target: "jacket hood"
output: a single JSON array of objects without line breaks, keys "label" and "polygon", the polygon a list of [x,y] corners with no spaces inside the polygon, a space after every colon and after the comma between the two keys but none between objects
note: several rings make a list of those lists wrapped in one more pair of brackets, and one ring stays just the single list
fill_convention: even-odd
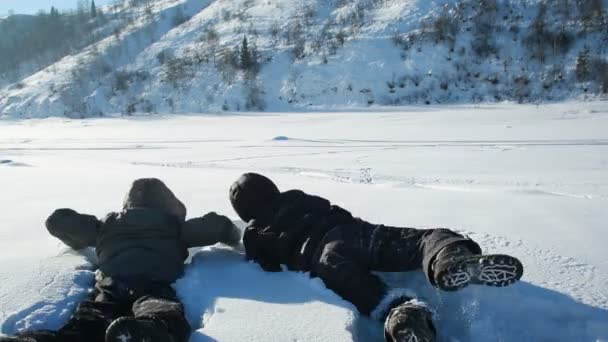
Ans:
[{"label": "jacket hood", "polygon": [[127,194],[123,203],[123,210],[135,208],[150,208],[157,209],[179,218],[181,222],[184,222],[186,217],[186,207],[161,180],[154,178],[136,179],[132,184],[130,189]]}]

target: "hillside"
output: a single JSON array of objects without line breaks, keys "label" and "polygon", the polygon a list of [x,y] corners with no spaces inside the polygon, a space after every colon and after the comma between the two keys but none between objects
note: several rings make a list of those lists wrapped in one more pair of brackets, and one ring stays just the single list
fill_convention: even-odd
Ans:
[{"label": "hillside", "polygon": [[134,0],[115,10],[121,13],[112,33],[33,74],[4,87],[0,92],[0,116],[19,117],[65,116],[73,118],[138,113],[192,113],[253,110],[282,111],[354,108],[381,105],[467,103],[512,101],[521,103],[559,101],[569,98],[603,98],[608,91],[608,2],[600,0],[525,0],[515,1],[493,0],[443,0],[434,2],[411,0],[306,0],[295,3],[288,0]]},{"label": "hillside", "polygon": [[77,53],[85,47],[94,43],[122,29],[127,20],[120,17],[130,11],[118,11],[119,7],[112,7],[111,12],[107,13],[93,6],[87,11],[81,5],[77,10],[60,12],[52,6],[49,12],[41,11],[35,15],[11,15],[5,18],[0,18],[0,87],[15,83],[55,63],[67,55]]}]

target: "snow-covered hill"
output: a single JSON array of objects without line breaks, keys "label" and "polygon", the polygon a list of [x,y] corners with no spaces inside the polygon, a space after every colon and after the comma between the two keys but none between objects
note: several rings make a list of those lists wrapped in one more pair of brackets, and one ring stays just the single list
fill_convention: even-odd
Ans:
[{"label": "snow-covered hill", "polygon": [[121,8],[122,26],[115,33],[0,91],[0,115],[14,117],[39,117],[56,116],[83,117],[122,114],[165,112],[177,113],[255,110],[283,111],[407,104],[501,101],[529,102],[562,100],[566,98],[603,96],[608,90],[608,0],[519,0],[515,1],[497,0],[352,0],[156,0],[151,2],[133,1]]},{"label": "snow-covered hill", "polygon": [[[470,234],[488,252],[506,252],[520,257],[526,269],[522,282],[503,289],[471,287],[457,293],[444,293],[431,288],[420,273],[383,274],[393,286],[408,287],[436,308],[441,342],[536,341],[569,342],[608,342],[608,229],[608,108],[604,102],[571,103],[554,105],[441,106],[425,106],[356,113],[265,113],[198,116],[160,116],[140,118],[68,120],[64,118],[0,121],[0,333],[10,334],[26,328],[59,328],[92,285],[92,250],[77,255],[46,232],[43,222],[56,207],[71,207],[100,217],[120,207],[124,193],[134,178],[152,176],[162,178],[187,206],[190,218],[214,210],[236,218],[227,196],[228,186],[244,171],[257,171],[272,177],[282,189],[300,188],[329,198],[367,220],[393,225],[425,227],[449,227]],[[190,342],[215,341],[382,341],[382,326],[358,316],[353,307],[325,288],[320,281],[295,272],[265,273],[257,265],[245,262],[242,251],[219,246],[192,250],[185,276],[174,284],[195,330]]]}]

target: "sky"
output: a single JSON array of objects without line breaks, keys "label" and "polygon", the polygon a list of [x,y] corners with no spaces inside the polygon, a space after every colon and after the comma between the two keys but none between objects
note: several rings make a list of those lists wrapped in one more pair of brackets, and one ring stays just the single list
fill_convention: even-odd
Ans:
[{"label": "sky", "polygon": [[[0,16],[4,16],[8,14],[10,10],[17,14],[34,14],[42,9],[48,12],[52,5],[61,10],[75,9],[77,6],[77,0],[0,0]],[[112,0],[95,0],[96,6],[101,6],[106,5],[112,2]]]}]

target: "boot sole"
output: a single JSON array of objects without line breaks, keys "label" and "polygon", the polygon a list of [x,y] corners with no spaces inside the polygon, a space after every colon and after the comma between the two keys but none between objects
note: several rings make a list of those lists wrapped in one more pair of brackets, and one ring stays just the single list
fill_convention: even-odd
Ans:
[{"label": "boot sole", "polygon": [[392,309],[386,320],[384,330],[385,341],[414,342],[436,342],[436,331],[432,319],[432,313],[428,307],[417,304],[408,304],[407,302]]},{"label": "boot sole", "polygon": [[134,318],[129,317],[125,318],[119,319],[110,325],[106,332],[105,341],[108,342],[174,342],[173,338],[164,333],[159,329],[152,328],[143,331],[142,328]]},{"label": "boot sole", "polygon": [[506,255],[477,255],[462,259],[449,267],[438,277],[440,284],[437,285],[443,290],[448,291],[455,291],[463,288],[471,284],[476,284],[497,287],[502,287],[510,285],[520,280],[523,275],[523,266],[517,258]]}]

